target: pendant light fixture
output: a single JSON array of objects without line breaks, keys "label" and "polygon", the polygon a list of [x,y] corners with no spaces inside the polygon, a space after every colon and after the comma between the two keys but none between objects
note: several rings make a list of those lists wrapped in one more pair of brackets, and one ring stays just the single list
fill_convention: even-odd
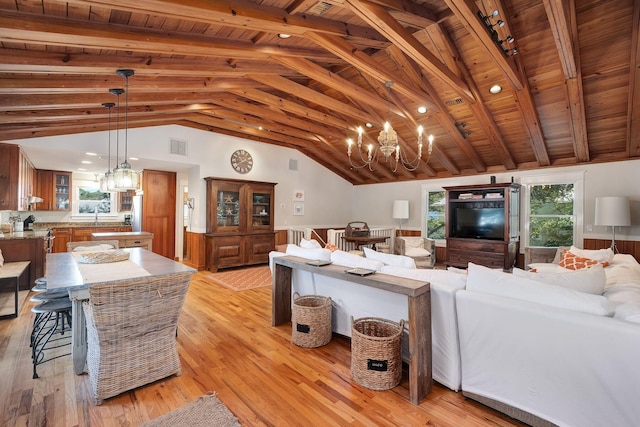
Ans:
[{"label": "pendant light fixture", "polygon": [[134,71],[127,69],[117,70],[116,74],[126,79],[125,94],[125,125],[124,129],[125,133],[124,152],[124,158],[122,163],[113,170],[113,190],[118,191],[138,190],[140,187],[140,173],[132,169],[128,161],[128,105],[129,83],[129,77],[134,75]]},{"label": "pendant light fixture", "polygon": [[103,103],[102,106],[108,109],[108,166],[107,171],[104,176],[100,179],[99,184],[99,188],[101,192],[108,192],[109,190],[108,185],[109,177],[111,174],[111,166],[110,162],[111,158],[111,109],[117,104],[109,102],[110,103]]},{"label": "pendant light fixture", "polygon": [[[119,125],[120,121],[120,97],[125,91],[121,88],[113,88],[108,91],[112,94],[117,96],[116,131],[116,154],[115,158],[116,162],[115,168],[107,176],[107,188],[109,192],[124,192],[127,190],[116,188],[115,185],[114,178],[114,174],[118,168],[119,150],[119,139],[120,129]],[[110,153],[109,155],[109,168],[110,166]]]}]

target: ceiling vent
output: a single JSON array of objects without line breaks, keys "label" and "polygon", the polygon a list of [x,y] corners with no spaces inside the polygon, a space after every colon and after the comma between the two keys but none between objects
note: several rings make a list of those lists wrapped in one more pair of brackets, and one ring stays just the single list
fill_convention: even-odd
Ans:
[{"label": "ceiling vent", "polygon": [[307,10],[307,13],[320,16],[324,14],[333,7],[333,5],[329,3],[321,1],[317,2],[317,3]]},{"label": "ceiling vent", "polygon": [[446,105],[451,106],[463,104],[463,99],[461,98],[454,98],[456,99],[445,101],[445,103]]},{"label": "ceiling vent", "polygon": [[289,159],[289,170],[296,171],[298,170],[298,161],[295,159]]},{"label": "ceiling vent", "polygon": [[170,153],[173,154],[177,155],[186,156],[187,154],[187,141],[173,138],[170,138]]}]

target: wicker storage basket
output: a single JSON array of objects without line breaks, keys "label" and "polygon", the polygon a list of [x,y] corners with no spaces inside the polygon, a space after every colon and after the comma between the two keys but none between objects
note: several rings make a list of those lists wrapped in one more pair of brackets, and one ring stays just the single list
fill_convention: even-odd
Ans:
[{"label": "wicker storage basket", "polygon": [[323,346],[329,343],[332,336],[332,311],[331,298],[315,295],[300,296],[296,291],[293,296],[294,297],[292,311],[292,342],[298,346],[310,348]]},{"label": "wicker storage basket", "polygon": [[402,364],[401,343],[404,327],[404,319],[399,323],[384,319],[371,317],[354,320],[351,316],[352,329],[351,348],[351,374],[354,381],[364,387],[375,390],[388,390],[398,385],[402,377]]}]

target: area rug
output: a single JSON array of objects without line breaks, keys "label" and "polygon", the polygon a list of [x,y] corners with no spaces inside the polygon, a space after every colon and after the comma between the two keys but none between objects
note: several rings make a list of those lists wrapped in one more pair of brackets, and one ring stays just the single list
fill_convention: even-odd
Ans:
[{"label": "area rug", "polygon": [[174,427],[178,426],[193,427],[239,427],[241,425],[235,416],[229,410],[217,397],[215,393],[211,392],[191,403],[141,425],[141,427]]},{"label": "area rug", "polygon": [[235,291],[242,291],[262,287],[271,286],[272,280],[270,270],[268,265],[263,266],[226,270],[214,273],[209,273],[206,275],[207,279]]}]

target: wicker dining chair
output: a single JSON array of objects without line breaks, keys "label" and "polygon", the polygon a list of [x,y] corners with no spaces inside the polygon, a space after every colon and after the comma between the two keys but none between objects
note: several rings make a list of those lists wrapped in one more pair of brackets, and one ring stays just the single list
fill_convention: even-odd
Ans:
[{"label": "wicker dining chair", "polygon": [[100,405],[103,400],[161,379],[174,374],[180,375],[181,369],[176,340],[177,322],[193,272],[183,272],[162,276],[150,276],[95,285],[89,288],[89,300],[83,303],[83,310],[86,316],[87,334],[87,363],[90,388],[96,405]]},{"label": "wicker dining chair", "polygon": [[85,241],[69,242],[66,244],[67,252],[71,252],[75,249],[79,247],[87,247],[103,245],[104,244],[113,246],[114,249],[119,249],[119,240],[101,240],[99,241]]}]

